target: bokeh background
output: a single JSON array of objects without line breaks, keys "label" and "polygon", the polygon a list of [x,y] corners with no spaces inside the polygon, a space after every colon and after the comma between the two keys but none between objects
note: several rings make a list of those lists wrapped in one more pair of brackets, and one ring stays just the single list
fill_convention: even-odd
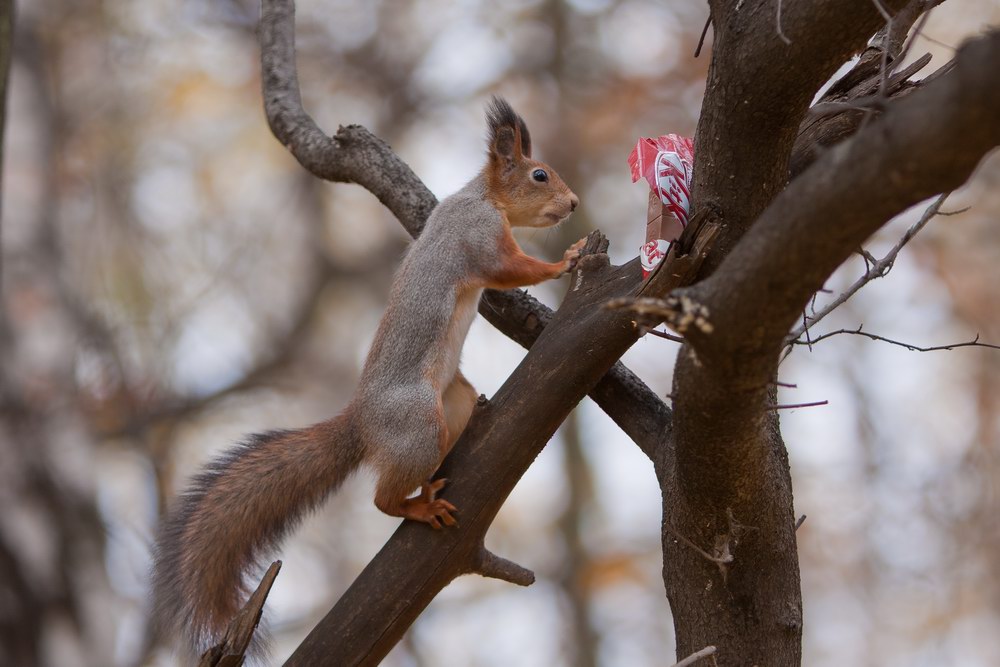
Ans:
[{"label": "bokeh background", "polygon": [[[178,657],[148,640],[148,556],[159,519],[190,473],[246,432],[307,424],[338,412],[350,395],[408,237],[366,190],[314,180],[272,139],[261,110],[255,2],[246,0],[32,0],[19,3],[3,171],[0,477],[0,663],[15,665],[175,665]],[[829,405],[781,413],[793,469],[797,513],[809,515],[798,533],[804,597],[806,665],[1000,665],[1000,502],[1000,351],[978,348],[922,353],[843,334],[797,350],[781,365],[782,403],[828,400]],[[332,134],[339,124],[361,123],[388,141],[440,198],[461,187],[484,163],[483,105],[494,92],[505,95],[529,122],[538,157],[552,164],[581,197],[583,206],[562,228],[521,234],[528,252],[554,260],[568,244],[598,226],[610,237],[613,262],[630,260],[643,240],[647,186],[630,182],[625,157],[639,136],[695,132],[710,50],[692,57],[708,11],[705,2],[626,0],[417,1],[301,0],[298,9],[299,70],[306,109]],[[384,664],[395,666],[510,665],[646,666],[673,664],[673,629],[660,575],[660,497],[650,462],[588,399],[581,404],[522,480],[489,533],[490,548],[536,571],[538,582],[528,589],[470,576],[454,582],[429,607]],[[936,219],[905,249],[889,276],[872,284],[819,326],[817,333],[853,326],[918,345],[1000,340],[1000,156],[994,155],[943,208],[967,212]],[[359,475],[285,544],[284,567],[269,601],[275,661],[288,655],[398,525],[373,507],[371,477]],[[962,40],[1000,22],[998,0],[950,0],[935,11],[909,57],[933,53],[932,69],[944,63]],[[464,351],[464,369],[479,391],[492,395],[524,354],[521,349],[478,319]],[[661,396],[669,392],[676,344],[646,336],[624,358]],[[921,206],[887,225],[866,247],[880,257],[920,214]],[[836,294],[865,270],[860,256],[843,267],[826,286]],[[555,282],[529,290],[552,307],[558,305],[564,285]]]}]

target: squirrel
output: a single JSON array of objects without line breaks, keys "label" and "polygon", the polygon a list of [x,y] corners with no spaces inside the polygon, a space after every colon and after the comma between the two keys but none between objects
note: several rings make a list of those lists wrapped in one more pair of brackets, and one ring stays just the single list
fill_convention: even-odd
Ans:
[{"label": "squirrel", "polygon": [[460,353],[484,288],[504,289],[531,285],[563,275],[574,268],[586,239],[574,243],[557,263],[543,262],[524,253],[512,235],[512,227],[549,227],[567,219],[580,200],[549,165],[531,159],[531,138],[525,122],[504,99],[495,96],[487,109],[489,160],[481,172],[458,192],[443,200],[431,213],[423,231],[410,248],[394,278],[387,308],[377,329],[354,396],[340,415],[304,428],[255,434],[205,467],[193,480],[165,521],[155,549],[152,582],[154,627],[161,638],[179,631],[200,651],[218,642],[248,594],[245,577],[299,520],[331,494],[363,462],[377,473],[374,505],[385,514],[426,523],[436,529],[456,525],[454,504],[436,496],[447,480],[431,478],[466,426],[479,396],[459,369]]}]

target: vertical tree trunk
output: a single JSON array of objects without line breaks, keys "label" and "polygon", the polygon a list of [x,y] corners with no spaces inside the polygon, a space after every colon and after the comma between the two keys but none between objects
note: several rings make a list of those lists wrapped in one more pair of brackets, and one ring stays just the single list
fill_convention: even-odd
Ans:
[{"label": "vertical tree trunk", "polygon": [[[801,658],[802,619],[800,581],[795,535],[791,482],[786,451],[778,427],[778,418],[772,413],[763,420],[761,446],[767,449],[762,474],[765,484],[758,485],[748,481],[731,495],[684,479],[676,457],[676,443],[663,449],[663,458],[655,463],[663,494],[663,526],[664,580],[674,622],[678,656],[685,656],[712,644],[718,648],[716,659],[720,665],[799,665]],[[678,422],[683,410],[677,406]],[[681,373],[684,363],[679,361],[678,369]]]}]

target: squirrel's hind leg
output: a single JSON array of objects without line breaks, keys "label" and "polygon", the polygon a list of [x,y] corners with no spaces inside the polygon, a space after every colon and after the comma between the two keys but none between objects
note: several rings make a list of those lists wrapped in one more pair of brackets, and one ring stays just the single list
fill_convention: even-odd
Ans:
[{"label": "squirrel's hind leg", "polygon": [[454,377],[445,390],[442,397],[443,412],[448,431],[448,437],[444,440],[445,446],[441,455],[442,460],[452,448],[464,430],[471,416],[473,410],[478,400],[478,395],[473,387],[460,371],[457,371]]},{"label": "squirrel's hind leg", "polygon": [[456,526],[457,522],[451,513],[457,511],[455,506],[443,499],[436,498],[436,494],[444,485],[447,480],[441,479],[432,482],[428,481],[421,484],[421,491],[418,495],[411,498],[405,497],[405,493],[401,494],[395,489],[385,487],[380,483],[375,495],[375,505],[383,512],[391,516],[396,516],[430,524],[434,529],[440,529],[442,524],[449,526]]},{"label": "squirrel's hind leg", "polygon": [[[445,500],[436,498],[436,494],[445,485],[445,480],[430,481],[430,477],[438,467],[449,446],[449,437],[443,401],[438,399],[433,410],[434,417],[434,429],[426,429],[427,424],[419,420],[409,428],[397,433],[396,438],[405,433],[405,441],[396,443],[392,450],[401,450],[409,453],[409,457],[404,461],[388,458],[376,463],[378,475],[375,497],[375,504],[378,509],[387,514],[430,524],[435,529],[441,528],[442,524],[449,526],[458,525],[451,513],[456,511],[455,506]],[[408,498],[407,494],[418,486],[422,489],[418,495]],[[413,409],[412,416],[428,414]],[[388,440],[394,436],[384,434]]]}]

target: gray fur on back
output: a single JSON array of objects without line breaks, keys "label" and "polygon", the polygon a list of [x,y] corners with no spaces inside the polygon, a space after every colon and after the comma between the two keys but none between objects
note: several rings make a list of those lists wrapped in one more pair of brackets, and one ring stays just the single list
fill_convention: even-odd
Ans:
[{"label": "gray fur on back", "polygon": [[[469,283],[490,270],[483,262],[496,261],[494,249],[503,232],[503,223],[497,210],[485,197],[485,179],[480,175],[456,193],[443,200],[432,212],[422,233],[411,247],[395,276],[386,310],[365,363],[354,406],[369,417],[361,435],[379,468],[379,450],[412,449],[413,443],[392,443],[409,433],[425,432],[425,420],[434,415],[439,397],[457,371],[460,351],[481,295],[479,283]],[[437,443],[424,443],[428,459],[437,457]]]}]

